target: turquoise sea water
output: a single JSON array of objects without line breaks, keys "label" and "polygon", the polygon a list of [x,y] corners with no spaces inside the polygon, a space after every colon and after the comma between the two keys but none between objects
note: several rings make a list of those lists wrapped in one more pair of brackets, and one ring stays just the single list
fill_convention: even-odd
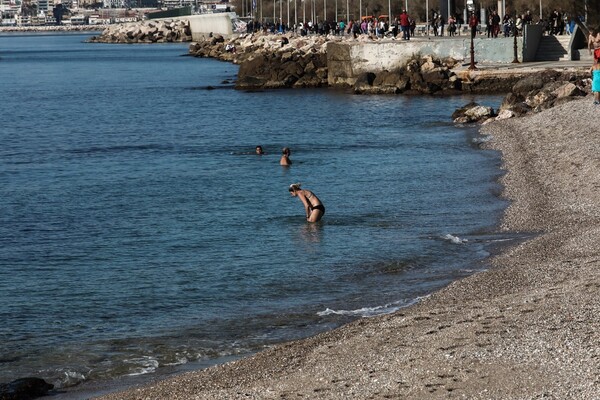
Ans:
[{"label": "turquoise sea water", "polygon": [[[234,91],[231,86],[238,67],[212,60],[186,57],[187,45],[109,45],[84,43],[86,35],[12,35],[0,35],[2,112],[0,162],[0,383],[25,376],[39,376],[61,387],[133,375],[159,373],[165,369],[255,351],[276,342],[310,335],[356,318],[390,312],[484,266],[489,246],[499,239],[493,231],[505,205],[498,197],[499,156],[474,146],[475,131],[452,125],[450,113],[471,100],[496,107],[501,97],[446,97],[360,96],[333,90]],[[328,210],[320,224],[306,224],[301,203],[289,195],[287,186],[298,181],[318,195]],[[289,169],[277,165],[283,146],[291,147],[293,164]],[[268,153],[261,157],[251,154],[259,143]]]}]

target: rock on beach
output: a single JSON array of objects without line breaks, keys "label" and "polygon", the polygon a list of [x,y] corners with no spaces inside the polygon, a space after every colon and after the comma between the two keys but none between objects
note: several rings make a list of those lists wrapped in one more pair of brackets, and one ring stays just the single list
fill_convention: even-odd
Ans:
[{"label": "rock on beach", "polygon": [[510,201],[500,229],[520,233],[529,239],[506,249],[492,259],[490,269],[455,282],[410,307],[389,315],[359,320],[337,329],[306,339],[275,346],[248,358],[102,397],[102,399],[155,399],[276,398],[299,397],[315,399],[351,398],[400,398],[421,399],[444,398],[495,399],[590,399],[599,397],[600,385],[597,375],[600,365],[600,302],[597,297],[600,286],[600,215],[599,174],[600,132],[589,120],[599,112],[589,95],[524,117],[489,123],[481,131],[492,138],[485,144],[501,151],[506,173],[501,180],[505,188],[504,194]]}]

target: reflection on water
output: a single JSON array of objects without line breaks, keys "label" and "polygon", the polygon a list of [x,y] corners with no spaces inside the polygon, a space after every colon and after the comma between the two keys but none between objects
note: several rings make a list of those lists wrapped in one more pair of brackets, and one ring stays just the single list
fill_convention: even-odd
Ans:
[{"label": "reflection on water", "polygon": [[302,240],[303,241],[308,244],[320,244],[321,242],[323,231],[323,221],[316,223],[307,223],[301,226],[299,231],[299,235]]}]

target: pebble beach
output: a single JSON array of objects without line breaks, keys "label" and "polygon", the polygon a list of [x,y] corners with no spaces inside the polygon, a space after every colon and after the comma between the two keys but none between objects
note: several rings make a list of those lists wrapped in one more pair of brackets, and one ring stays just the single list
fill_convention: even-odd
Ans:
[{"label": "pebble beach", "polygon": [[499,230],[526,234],[530,239],[504,250],[490,261],[490,269],[455,282],[410,307],[389,315],[359,320],[337,329],[303,340],[281,344],[240,360],[99,397],[103,399],[264,399],[287,398],[333,399],[399,398],[422,399],[449,398],[489,399],[588,399],[599,398],[600,341],[600,254],[600,129],[592,123],[600,111],[588,96],[526,117],[493,122],[482,127],[482,133],[488,136],[487,146],[501,151],[505,174],[501,179],[503,194],[510,202]]}]

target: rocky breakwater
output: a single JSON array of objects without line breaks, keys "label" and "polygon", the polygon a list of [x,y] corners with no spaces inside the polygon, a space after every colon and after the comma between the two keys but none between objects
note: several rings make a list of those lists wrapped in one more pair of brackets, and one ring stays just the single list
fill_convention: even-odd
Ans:
[{"label": "rocky breakwater", "polygon": [[151,20],[147,21],[114,25],[109,26],[98,36],[94,36],[89,39],[89,42],[104,43],[155,43],[180,42],[188,42],[192,40],[191,31],[188,21],[180,20]]},{"label": "rocky breakwater", "polygon": [[476,103],[470,103],[456,110],[452,116],[455,123],[468,123],[475,122],[488,123],[493,121],[522,116],[528,114],[538,113],[544,110],[578,99],[591,93],[591,80],[585,72],[577,73],[565,73],[553,70],[546,70],[539,73],[526,76],[517,81],[505,97],[497,113],[490,107],[483,106]]},{"label": "rocky breakwater", "polygon": [[[341,88],[352,88],[356,94],[391,94],[408,93],[430,94],[438,92],[453,93],[461,90],[461,81],[451,70],[457,63],[452,59],[439,59],[429,56],[409,60],[405,66],[394,71],[366,72],[361,74],[350,83],[338,81],[332,85],[328,80],[328,69],[332,67],[328,61],[331,44],[354,40],[347,37],[331,36],[289,37],[269,34],[253,34],[226,39],[218,34],[190,45],[189,53],[194,56],[215,58],[224,61],[229,61],[240,65],[236,87],[240,89],[287,88],[331,86]],[[365,37],[358,40],[372,40]],[[333,68],[338,68],[334,63]]]},{"label": "rocky breakwater", "polygon": [[328,41],[343,40],[339,37],[328,36],[294,37],[258,33],[260,34],[245,34],[226,39],[218,34],[190,45],[189,54],[198,57],[209,57],[225,61],[229,61],[240,65],[235,88],[247,90],[283,88],[316,87],[327,86],[327,62],[326,49]]}]

